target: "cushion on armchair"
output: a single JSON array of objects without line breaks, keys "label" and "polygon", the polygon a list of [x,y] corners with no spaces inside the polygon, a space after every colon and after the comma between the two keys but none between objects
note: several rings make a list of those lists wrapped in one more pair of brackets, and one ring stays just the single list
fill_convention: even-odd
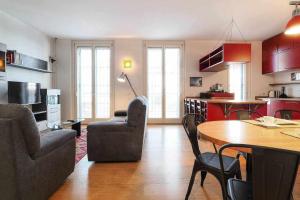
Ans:
[{"label": "cushion on armchair", "polygon": [[70,140],[75,140],[76,132],[77,131],[71,130],[61,129],[63,130],[58,130],[50,132],[41,136],[40,140],[41,146],[40,150],[35,154],[34,154],[33,158],[35,159],[39,157],[43,156],[64,145]]},{"label": "cushion on armchair", "polygon": [[28,108],[21,105],[15,104],[0,104],[0,110],[1,110],[0,114],[0,118],[2,118],[17,119],[17,120],[21,127],[24,132],[24,137],[28,151],[31,156],[38,152],[40,149],[40,136],[38,128],[34,117],[33,114]]},{"label": "cushion on armchair", "polygon": [[143,143],[144,141],[145,128],[147,119],[147,102],[145,97],[138,97],[131,101],[128,107],[128,111],[127,120],[123,121],[114,120],[106,122],[98,122],[89,124],[87,128],[88,132],[87,137],[88,160],[93,161],[103,162],[112,161],[114,162],[119,161],[136,161],[141,159]]}]

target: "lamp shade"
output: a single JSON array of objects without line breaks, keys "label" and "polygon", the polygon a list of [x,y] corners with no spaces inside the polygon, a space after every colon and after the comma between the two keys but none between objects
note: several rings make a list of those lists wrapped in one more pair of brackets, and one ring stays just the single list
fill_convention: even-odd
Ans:
[{"label": "lamp shade", "polygon": [[287,35],[295,35],[300,34],[300,15],[295,15],[297,16],[293,16],[292,19],[288,20],[290,21],[288,22],[284,33]]},{"label": "lamp shade", "polygon": [[125,75],[122,71],[122,74],[116,79],[120,82],[125,82]]}]

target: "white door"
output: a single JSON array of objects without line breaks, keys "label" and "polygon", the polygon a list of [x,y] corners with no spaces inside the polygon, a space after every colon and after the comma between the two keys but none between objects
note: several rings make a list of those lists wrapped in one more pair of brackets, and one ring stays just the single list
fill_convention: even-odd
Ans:
[{"label": "white door", "polygon": [[87,44],[77,43],[79,44],[75,44],[76,70],[76,100],[77,104],[76,108],[77,118],[84,119],[88,122],[88,121],[92,121],[111,118],[112,109],[112,95],[111,64],[111,45]]},{"label": "white door", "polygon": [[178,45],[147,45],[146,49],[147,79],[147,95],[149,102],[149,122],[156,123],[176,123],[180,122],[181,111],[181,107],[182,81],[181,81],[183,69],[182,64],[182,50],[183,45],[182,44]]}]

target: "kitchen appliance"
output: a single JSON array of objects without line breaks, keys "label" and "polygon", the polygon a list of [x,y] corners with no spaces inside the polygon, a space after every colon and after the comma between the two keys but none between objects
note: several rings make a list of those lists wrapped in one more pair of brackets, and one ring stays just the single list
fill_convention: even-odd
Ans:
[{"label": "kitchen appliance", "polygon": [[4,104],[8,102],[7,92],[7,88],[6,71],[6,51],[7,49],[5,44],[0,43],[0,104]]},{"label": "kitchen appliance", "polygon": [[275,98],[275,91],[274,90],[270,90],[268,96],[268,97],[273,98]]},{"label": "kitchen appliance", "polygon": [[219,83],[215,84],[214,85],[210,87],[210,92],[224,92],[223,85],[221,84],[217,84]]}]

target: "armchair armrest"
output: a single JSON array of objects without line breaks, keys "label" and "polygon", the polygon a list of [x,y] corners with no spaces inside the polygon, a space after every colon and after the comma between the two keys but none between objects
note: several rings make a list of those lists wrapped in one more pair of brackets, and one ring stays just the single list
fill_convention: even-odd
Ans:
[{"label": "armchair armrest", "polygon": [[76,131],[68,129],[62,129],[60,130],[52,131],[40,137],[40,142],[41,146],[40,147],[40,151],[34,155],[34,158],[37,158],[47,154],[56,149],[62,146],[66,143],[71,140],[75,140],[76,135]]},{"label": "armchair armrest", "polygon": [[114,116],[117,117],[126,117],[127,115],[127,111],[125,110],[118,110],[114,112]]},{"label": "armchair armrest", "polygon": [[109,121],[105,122],[98,122],[92,123],[88,125],[87,130],[89,133],[92,132],[131,132],[135,130],[135,127],[128,126],[127,122]]}]

